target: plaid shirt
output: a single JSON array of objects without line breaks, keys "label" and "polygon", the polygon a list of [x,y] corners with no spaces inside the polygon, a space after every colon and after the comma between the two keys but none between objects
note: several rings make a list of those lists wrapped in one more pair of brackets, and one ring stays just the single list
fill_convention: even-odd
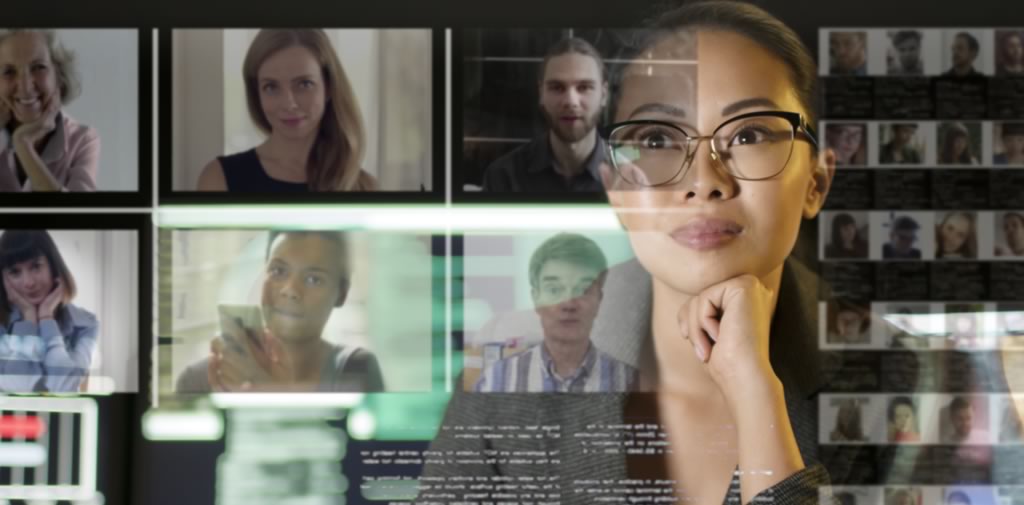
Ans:
[{"label": "plaid shirt", "polygon": [[636,369],[600,351],[591,343],[580,366],[566,378],[556,374],[554,361],[543,344],[538,344],[518,354],[499,360],[482,373],[474,388],[478,392],[621,392],[628,391],[636,381],[637,373]]}]

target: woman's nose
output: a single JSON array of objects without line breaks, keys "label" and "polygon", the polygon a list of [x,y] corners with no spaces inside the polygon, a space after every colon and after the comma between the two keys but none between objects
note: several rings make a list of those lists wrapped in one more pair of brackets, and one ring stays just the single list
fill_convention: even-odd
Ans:
[{"label": "woman's nose", "polygon": [[298,104],[296,98],[295,93],[289,90],[287,90],[285,98],[288,109],[294,109],[298,108]]},{"label": "woman's nose", "polygon": [[298,285],[298,281],[294,279],[289,279],[282,283],[279,293],[281,296],[290,299],[301,299],[301,289]]},{"label": "woman's nose", "polygon": [[685,167],[681,184],[681,189],[686,201],[701,200],[707,201],[716,200],[727,200],[734,196],[736,183],[732,176],[726,171],[719,156],[712,157],[710,138],[705,142],[700,142],[689,160],[689,166]]},{"label": "woman's nose", "polygon": [[33,87],[33,83],[30,75],[26,72],[21,72],[15,80],[15,92],[25,93],[29,92]]}]

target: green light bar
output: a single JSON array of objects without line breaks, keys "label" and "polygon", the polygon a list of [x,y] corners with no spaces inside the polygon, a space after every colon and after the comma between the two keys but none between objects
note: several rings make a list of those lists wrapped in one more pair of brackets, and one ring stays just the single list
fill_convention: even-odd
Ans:
[{"label": "green light bar", "polygon": [[603,204],[587,205],[533,205],[527,206],[469,205],[454,207],[435,205],[340,206],[334,205],[198,206],[161,207],[156,215],[157,225],[168,228],[267,228],[276,227],[298,229],[346,229],[384,231],[464,232],[621,230],[621,226],[610,206]]}]

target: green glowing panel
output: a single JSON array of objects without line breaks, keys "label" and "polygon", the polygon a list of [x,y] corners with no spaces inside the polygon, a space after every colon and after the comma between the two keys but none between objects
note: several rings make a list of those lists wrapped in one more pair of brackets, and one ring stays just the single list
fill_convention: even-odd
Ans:
[{"label": "green glowing panel", "polygon": [[377,440],[419,440],[428,441],[433,439],[441,423],[451,394],[438,392],[439,393],[389,394],[375,394],[367,395],[361,407],[372,413],[375,421],[375,434],[373,438]]}]

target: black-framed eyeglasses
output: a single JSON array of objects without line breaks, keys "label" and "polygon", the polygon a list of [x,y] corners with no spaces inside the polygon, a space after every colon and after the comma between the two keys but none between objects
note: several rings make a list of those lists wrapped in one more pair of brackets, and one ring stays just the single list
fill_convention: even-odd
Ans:
[{"label": "black-framed eyeglasses", "polygon": [[608,154],[612,165],[621,177],[633,184],[652,187],[671,183],[692,164],[701,141],[707,139],[711,141],[711,158],[720,162],[729,174],[738,179],[757,181],[773,178],[784,170],[792,154],[794,142],[797,138],[804,138],[817,150],[818,144],[815,132],[800,113],[783,111],[760,111],[743,114],[732,118],[719,125],[710,136],[695,135],[670,122],[659,120],[631,120],[609,125],[601,129],[602,136],[607,140]]}]

